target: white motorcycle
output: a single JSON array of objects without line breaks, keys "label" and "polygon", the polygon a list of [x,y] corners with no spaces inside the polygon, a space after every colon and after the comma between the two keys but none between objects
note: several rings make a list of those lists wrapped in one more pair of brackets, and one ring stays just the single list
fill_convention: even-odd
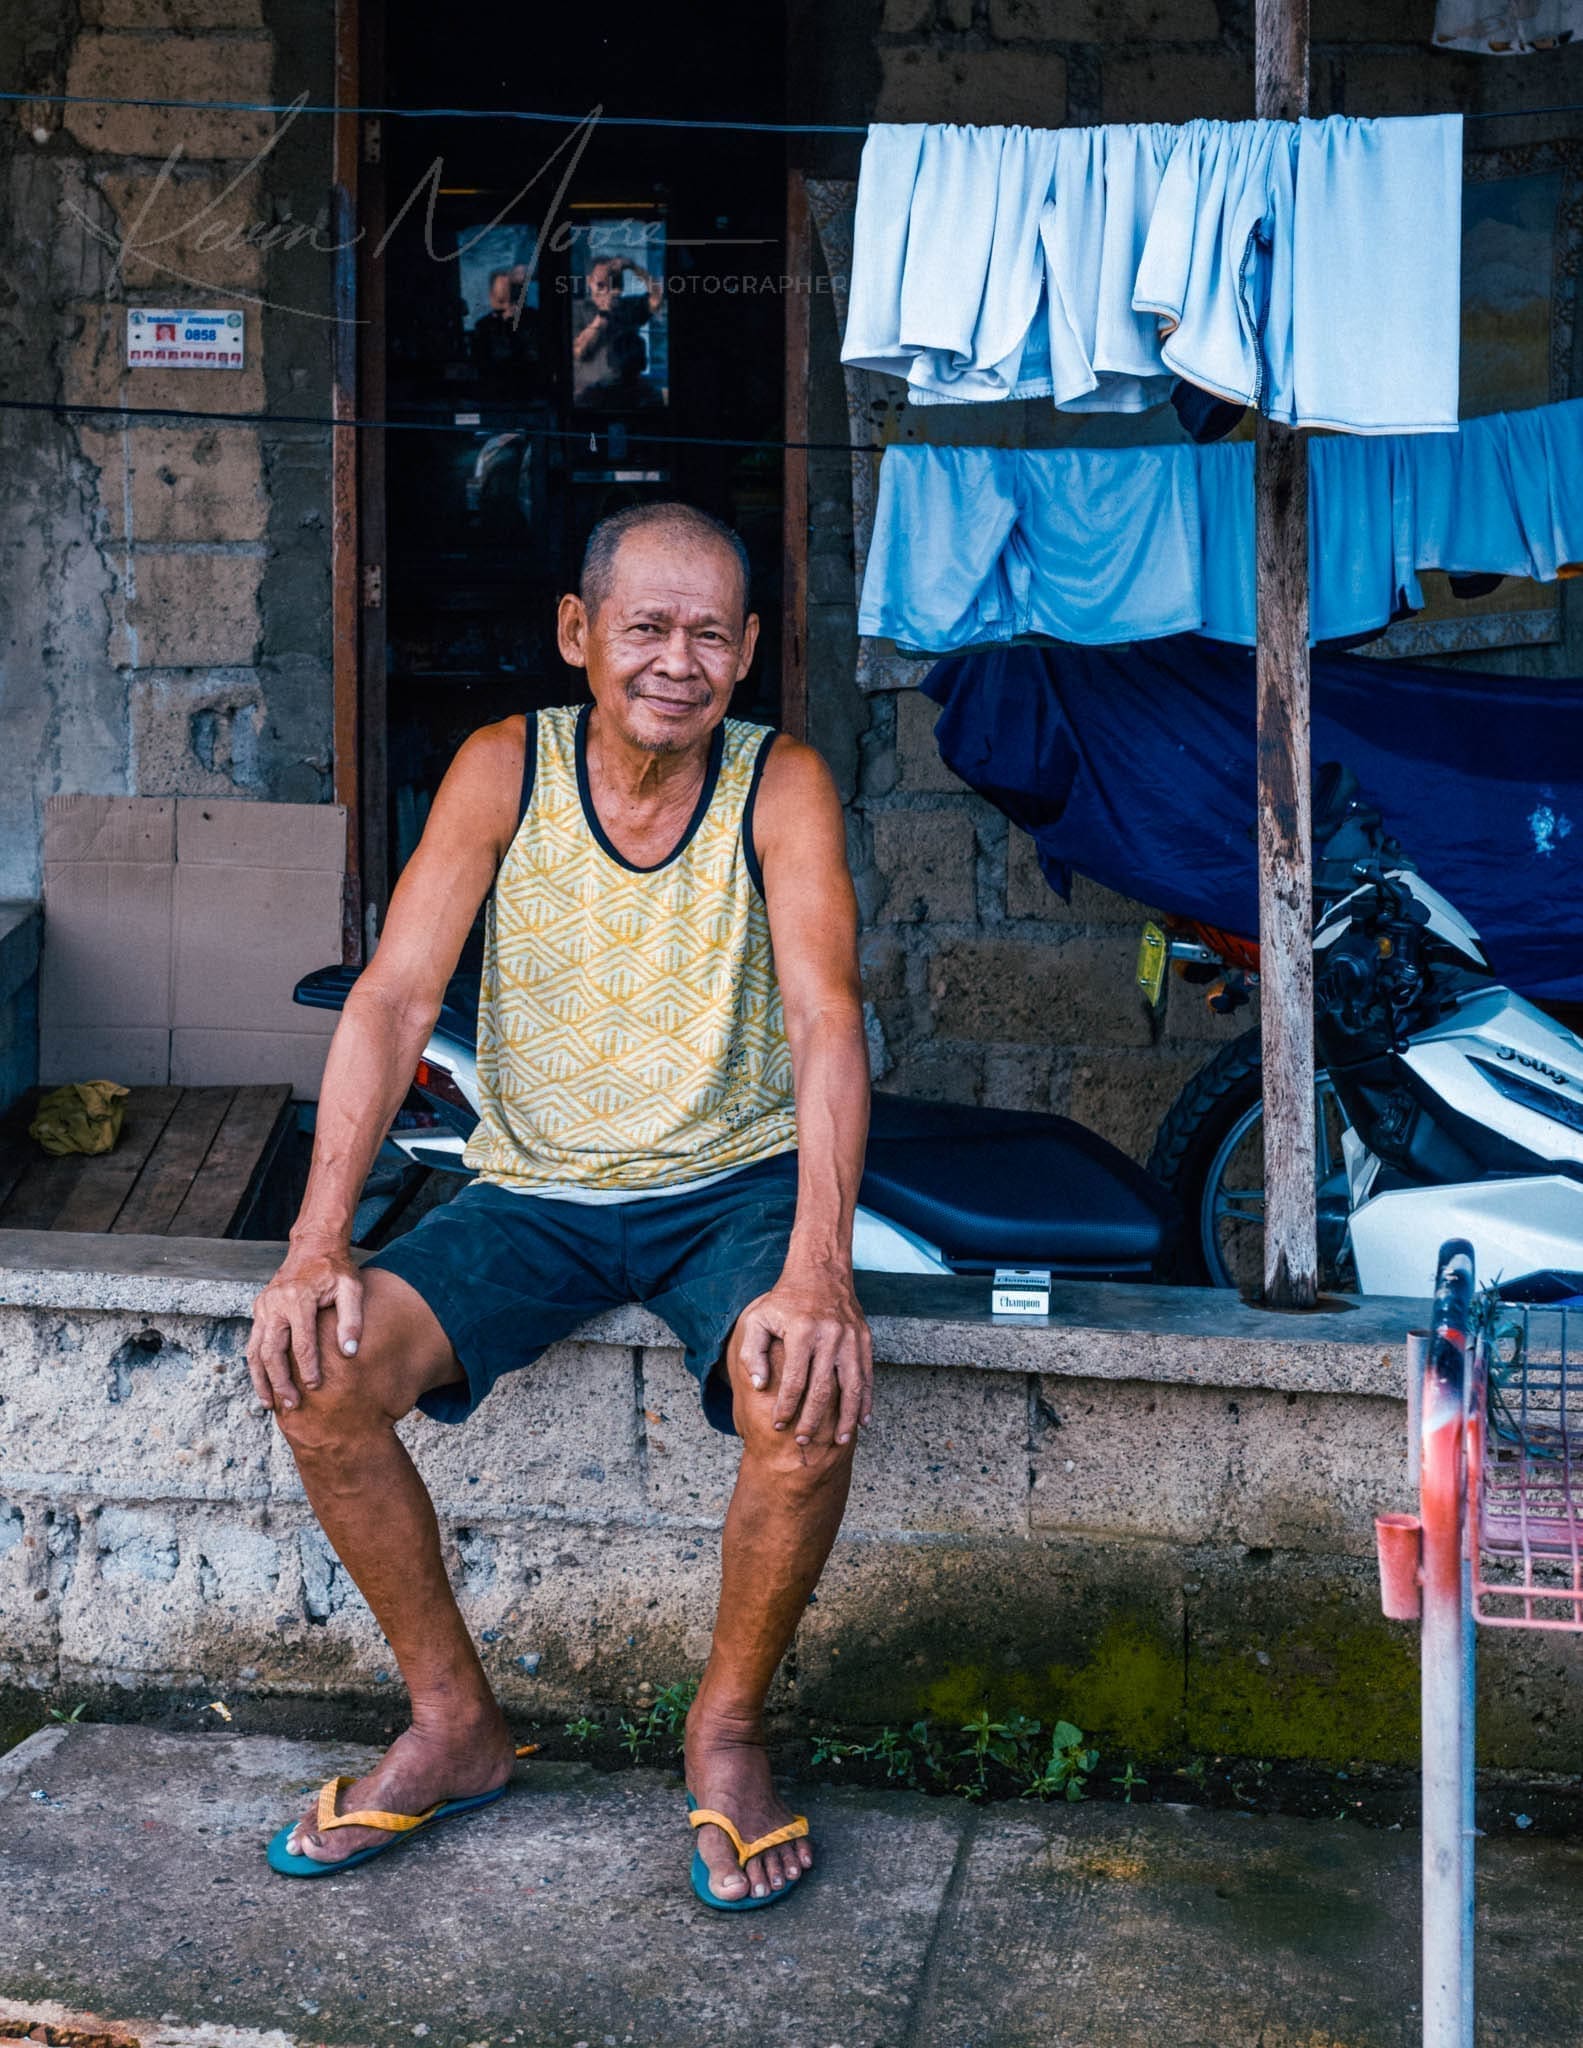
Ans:
[{"label": "white motorcycle", "polygon": [[[1462,1237],[1478,1245],[1481,1272],[1509,1283],[1541,1274],[1583,1275],[1583,1039],[1497,981],[1471,924],[1392,850],[1353,869],[1354,886],[1332,897],[1317,924],[1314,938],[1321,1286],[1371,1294],[1416,1295],[1443,1242]],[[1182,1246],[1192,1277],[1246,1288],[1262,1266],[1262,1156],[1258,1032],[1229,1042],[1187,1088],[1162,1127],[1150,1169],[1181,1198],[1189,1220]]]}]

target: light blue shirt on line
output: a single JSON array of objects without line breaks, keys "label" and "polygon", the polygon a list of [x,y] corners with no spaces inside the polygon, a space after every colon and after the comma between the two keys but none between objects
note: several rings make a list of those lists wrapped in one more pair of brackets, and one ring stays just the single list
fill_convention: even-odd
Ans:
[{"label": "light blue shirt on line", "polygon": [[[1235,443],[1120,448],[1017,449],[896,445],[885,450],[859,615],[859,633],[935,654],[1037,634],[1092,646],[1193,631],[1246,646],[1255,642],[1253,445]],[[1381,629],[1402,606],[1420,607],[1422,570],[1513,575],[1548,581],[1583,559],[1583,400],[1471,420],[1455,435],[1317,436],[1309,444],[1311,638],[1348,639]]]}]

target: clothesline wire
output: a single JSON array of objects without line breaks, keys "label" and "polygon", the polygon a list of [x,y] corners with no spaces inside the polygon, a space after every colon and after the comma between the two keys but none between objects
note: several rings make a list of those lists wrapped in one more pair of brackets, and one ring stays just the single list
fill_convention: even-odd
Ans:
[{"label": "clothesline wire", "polygon": [[[326,428],[451,433],[466,431],[520,432],[546,440],[590,444],[589,452],[620,463],[624,452],[611,453],[611,427],[551,429],[526,420],[515,421],[490,409],[493,417],[470,419],[406,419],[297,413],[226,411],[191,408],[23,399],[0,396],[0,411],[103,415],[135,419],[257,426],[293,425]],[[652,445],[725,448],[746,450],[881,454],[882,445],[674,434],[624,428],[616,442],[617,451]],[[601,449],[597,442],[602,435],[606,445]]]},{"label": "clothesline wire", "polygon": [[[328,104],[132,97],[0,90],[0,103],[43,105],[84,105],[162,110],[220,111],[416,119],[491,120],[576,127],[589,123],[603,127],[724,131],[786,135],[867,135],[868,124],[781,122],[604,114],[595,110],[579,114],[539,110],[447,107],[343,106]],[[1583,103],[1547,107],[1481,110],[1462,113],[1464,121],[1500,120],[1583,114]]]}]

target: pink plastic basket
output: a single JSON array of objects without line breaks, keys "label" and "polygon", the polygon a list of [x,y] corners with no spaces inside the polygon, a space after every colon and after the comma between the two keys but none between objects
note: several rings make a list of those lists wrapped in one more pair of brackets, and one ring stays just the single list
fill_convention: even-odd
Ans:
[{"label": "pink plastic basket", "polygon": [[1583,1365],[1571,1325],[1578,1312],[1555,1307],[1513,1307],[1503,1329],[1480,1346],[1470,1388],[1469,1475],[1478,1495],[1468,1525],[1477,1532],[1473,1568],[1474,1617],[1484,1625],[1583,1631]]}]

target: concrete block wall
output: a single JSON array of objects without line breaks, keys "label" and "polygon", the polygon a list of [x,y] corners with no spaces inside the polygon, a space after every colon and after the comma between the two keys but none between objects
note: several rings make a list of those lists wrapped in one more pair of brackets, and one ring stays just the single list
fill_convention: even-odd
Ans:
[{"label": "concrete block wall", "polygon": [[[937,707],[913,692],[862,697],[851,682],[856,655],[849,467],[839,453],[811,458],[810,633],[812,735],[844,776],[864,927],[864,961],[879,1086],[936,1098],[1070,1113],[1142,1159],[1171,1100],[1216,1044],[1248,1027],[1252,1012],[1222,1021],[1185,984],[1175,983],[1162,1031],[1152,1038],[1132,985],[1140,907],[1081,880],[1067,906],[1042,881],[1029,840],[944,770],[930,737]],[[809,4],[797,35],[837,50],[805,84],[812,119],[1054,124],[1252,116],[1253,8],[1235,0],[875,0],[860,20],[849,7]],[[1583,103],[1583,46],[1509,62],[1432,49],[1433,0],[1315,0],[1312,25],[1312,104],[1315,114],[1400,114],[1457,109],[1480,114]],[[813,298],[812,439],[846,440],[836,318],[828,294]],[[1583,132],[1577,116],[1484,120],[1469,131],[1470,145],[1493,147]],[[1479,661],[1533,672],[1575,673],[1580,649],[1574,644]],[[822,177],[855,177],[856,152],[821,142],[807,156]]]},{"label": "concrete block wall", "polygon": [[[1400,1350],[1362,1310],[1301,1332],[1181,1291],[1092,1289],[1093,1318],[1039,1331],[876,1314],[877,1420],[861,1447],[845,1530],[778,1680],[772,1707],[785,1729],[965,1718],[981,1705],[1077,1720],[1115,1751],[1160,1758],[1210,1751],[1310,1759],[1411,1761],[1417,1742],[1417,1635],[1380,1617],[1371,1525],[1376,1510],[1407,1504]],[[224,1275],[269,1248],[149,1245],[147,1279],[125,1280],[139,1241],[120,1240],[121,1274],[73,1280],[5,1265],[0,1301],[0,1686],[66,1700],[123,1696],[387,1699],[401,1713],[399,1680],[387,1646],[307,1509],[285,1441],[252,1399],[244,1364],[246,1288]],[[702,1668],[718,1589],[718,1538],[739,1448],[710,1430],[668,1331],[645,1313],[610,1316],[498,1387],[472,1421],[453,1429],[411,1417],[401,1431],[434,1494],[456,1591],[498,1691],[514,1716],[545,1722],[616,1705]],[[1484,1758],[1512,1768],[1572,1769],[1583,1642],[1494,1631],[1480,1641]],[[217,1277],[189,1285],[156,1277],[160,1265],[198,1269],[201,1253]]]},{"label": "concrete block wall", "polygon": [[[0,65],[15,88],[87,97],[88,103],[19,105],[0,126],[4,263],[13,287],[0,311],[0,359],[9,396],[234,416],[213,423],[13,412],[0,414],[8,486],[0,513],[0,645],[4,652],[8,775],[0,783],[0,895],[37,895],[41,804],[51,794],[248,797],[315,803],[329,796],[330,749],[328,432],[264,422],[264,412],[325,413],[330,392],[329,125],[320,118],[91,103],[92,98],[264,102],[330,98],[332,17],[302,0],[95,0],[72,11],[23,0],[0,20]],[[242,311],[246,366],[233,372],[125,367],[126,308],[172,304]]]}]

